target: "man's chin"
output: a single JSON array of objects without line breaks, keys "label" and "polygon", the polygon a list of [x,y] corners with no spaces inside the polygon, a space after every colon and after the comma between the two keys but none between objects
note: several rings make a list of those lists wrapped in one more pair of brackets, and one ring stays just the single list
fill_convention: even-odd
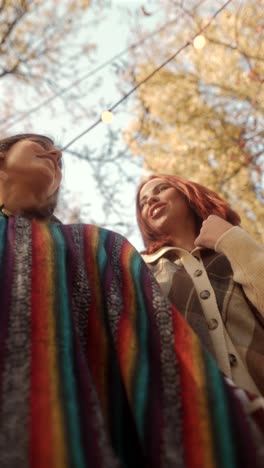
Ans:
[{"label": "man's chin", "polygon": [[21,210],[20,214],[28,219],[34,219],[41,220],[41,221],[49,219],[53,214],[55,210],[57,204],[58,194],[58,189],[54,194],[47,199],[45,203],[36,207],[28,207],[22,210]]}]

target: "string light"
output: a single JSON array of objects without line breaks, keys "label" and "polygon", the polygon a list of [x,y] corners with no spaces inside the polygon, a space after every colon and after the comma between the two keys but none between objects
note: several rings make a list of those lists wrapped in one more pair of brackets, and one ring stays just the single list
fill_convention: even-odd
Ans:
[{"label": "string light", "polygon": [[206,42],[206,40],[204,36],[203,35],[199,35],[197,36],[196,36],[193,42],[194,47],[199,50],[201,49],[205,46]]},{"label": "string light", "polygon": [[7,125],[0,129],[6,131],[15,124],[19,122],[24,120],[27,116],[37,111],[44,106],[48,104],[58,97],[62,96],[66,92],[75,87],[79,84],[93,75],[100,71],[107,66],[113,64],[116,60],[120,58],[130,50],[134,50],[145,42],[159,33],[163,30],[177,22],[179,18],[179,15],[171,20],[162,25],[161,27],[147,35],[137,42],[132,44],[98,66],[81,77],[74,81],[68,86],[62,89],[36,106],[18,116],[14,118],[11,116],[9,120],[13,118],[13,120],[7,122]]},{"label": "string light", "polygon": [[107,124],[111,123],[111,122],[113,119],[113,115],[111,111],[103,111],[101,115],[101,119],[103,123]]},{"label": "string light", "polygon": [[[194,45],[195,39],[199,38],[203,38],[204,42],[203,46],[199,48],[204,47],[206,41],[204,37],[201,33],[208,28],[208,27],[219,13],[227,7],[227,5],[233,0],[227,0],[211,17],[205,25],[201,28],[199,32],[201,34],[196,34],[192,39],[188,41],[181,47],[171,56],[155,69],[135,86],[111,107],[108,111],[104,111],[111,114],[114,109],[115,109],[132,94],[141,86],[154,76],[158,72],[171,61],[177,57],[181,52],[191,44]],[[70,141],[60,150],[62,151],[67,150],[70,146],[97,126],[101,121],[102,123],[102,118],[99,119]],[[103,112],[101,116],[105,113]]]}]

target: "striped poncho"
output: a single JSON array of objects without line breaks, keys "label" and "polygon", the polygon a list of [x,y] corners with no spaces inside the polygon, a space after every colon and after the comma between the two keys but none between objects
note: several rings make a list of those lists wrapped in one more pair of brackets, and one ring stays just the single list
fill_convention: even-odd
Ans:
[{"label": "striped poncho", "polygon": [[113,468],[117,467],[146,468],[195,468],[264,466],[261,449],[263,445],[262,412],[253,420],[245,409],[248,396],[225,381],[212,360],[200,345],[197,338],[180,316],[161,295],[158,285],[134,248],[121,235],[90,225],[67,225],[29,221],[21,217],[0,217],[0,468]]}]

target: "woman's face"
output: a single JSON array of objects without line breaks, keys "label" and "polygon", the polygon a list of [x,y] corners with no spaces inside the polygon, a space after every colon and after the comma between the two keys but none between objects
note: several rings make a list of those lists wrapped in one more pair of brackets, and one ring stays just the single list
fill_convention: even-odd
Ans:
[{"label": "woman's face", "polygon": [[187,201],[184,195],[173,187],[164,178],[156,178],[147,182],[142,188],[140,192],[139,201],[140,210],[143,221],[154,231],[157,231],[167,235],[173,235],[176,227],[180,224],[185,225],[186,221],[191,220],[192,224],[194,220],[194,214]]},{"label": "woman's face", "polygon": [[52,143],[39,137],[22,140],[16,143],[5,153],[5,157],[0,159],[0,170],[2,174],[2,179],[6,181],[7,188],[15,187],[16,190],[20,190],[24,197],[28,194],[35,194],[39,199],[44,201],[48,199],[55,193],[59,186],[62,178],[61,165],[62,163],[61,158],[62,156],[60,151],[54,147]]}]

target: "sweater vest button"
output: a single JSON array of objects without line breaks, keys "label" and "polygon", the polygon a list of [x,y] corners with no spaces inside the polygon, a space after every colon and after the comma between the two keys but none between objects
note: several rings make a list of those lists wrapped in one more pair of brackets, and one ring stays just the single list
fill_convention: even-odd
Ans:
[{"label": "sweater vest button", "polygon": [[231,367],[232,367],[236,366],[237,362],[237,359],[235,355],[231,353],[229,355],[229,360]]},{"label": "sweater vest button", "polygon": [[197,269],[196,271],[195,269],[194,276],[194,277],[198,277],[202,275],[203,271],[199,269]]},{"label": "sweater vest button", "polygon": [[200,294],[201,299],[205,299],[204,300],[209,298],[210,296],[210,292],[207,290],[203,290]]},{"label": "sweater vest button", "polygon": [[211,330],[215,330],[218,326],[218,321],[215,319],[210,319],[207,323],[208,329]]}]

